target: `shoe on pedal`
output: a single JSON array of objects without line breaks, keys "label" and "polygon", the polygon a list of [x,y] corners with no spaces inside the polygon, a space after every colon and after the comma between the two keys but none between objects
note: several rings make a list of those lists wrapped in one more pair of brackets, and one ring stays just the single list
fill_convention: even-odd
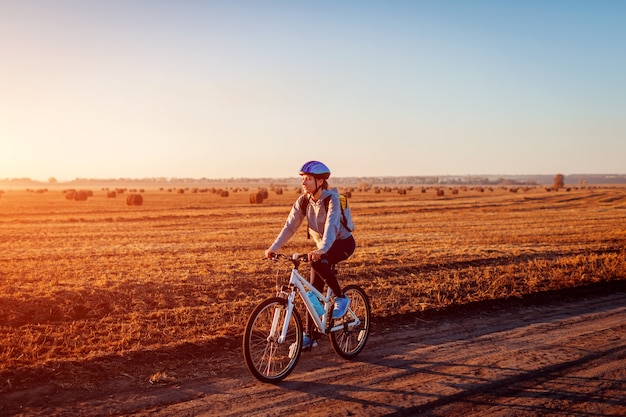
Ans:
[{"label": "shoe on pedal", "polygon": [[332,316],[333,319],[339,319],[343,317],[346,313],[350,304],[350,300],[349,298],[344,296],[343,299],[339,297],[335,298],[335,304]]},{"label": "shoe on pedal", "polygon": [[308,335],[304,334],[302,346],[303,349],[309,348],[313,348],[318,346],[318,344],[316,340],[312,340]]}]

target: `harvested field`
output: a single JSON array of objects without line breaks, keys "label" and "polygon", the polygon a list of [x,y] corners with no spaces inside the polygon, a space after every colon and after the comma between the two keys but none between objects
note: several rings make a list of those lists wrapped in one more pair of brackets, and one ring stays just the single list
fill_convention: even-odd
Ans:
[{"label": "harvested field", "polygon": [[[182,192],[145,189],[142,206],[128,206],[124,198],[107,198],[107,190],[96,191],[84,201],[67,200],[59,188],[41,194],[11,189],[2,194],[0,211],[0,393],[22,389],[47,381],[63,387],[98,386],[94,379],[137,373],[147,380],[162,368],[147,367],[139,358],[148,353],[163,363],[171,359],[172,352],[191,346],[200,347],[206,357],[235,348],[250,310],[274,291],[277,264],[262,260],[263,252],[277,234],[297,193],[270,194],[261,204],[250,204],[250,192],[230,188],[228,193]],[[342,283],[357,282],[368,291],[377,320],[451,306],[626,278],[626,188],[599,187],[548,192],[542,187],[512,193],[503,188],[484,191],[468,189],[438,197],[435,189],[399,192],[353,192],[351,200],[358,247],[353,257],[341,267]],[[303,229],[284,252],[305,252],[311,247]],[[119,358],[135,359],[120,369]],[[81,363],[97,364],[96,369],[80,367]]]}]

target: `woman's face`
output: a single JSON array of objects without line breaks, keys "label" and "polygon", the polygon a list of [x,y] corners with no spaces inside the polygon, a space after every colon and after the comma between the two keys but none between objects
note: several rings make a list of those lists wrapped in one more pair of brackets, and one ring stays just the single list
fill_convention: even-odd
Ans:
[{"label": "woman's face", "polygon": [[304,191],[308,193],[313,194],[316,190],[318,187],[317,181],[315,177],[308,175],[302,175],[302,186]]}]

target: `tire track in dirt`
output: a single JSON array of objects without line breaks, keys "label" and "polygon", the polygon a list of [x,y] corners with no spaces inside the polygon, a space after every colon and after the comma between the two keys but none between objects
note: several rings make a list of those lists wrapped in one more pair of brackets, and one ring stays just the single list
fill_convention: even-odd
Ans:
[{"label": "tire track in dirt", "polygon": [[[550,396],[556,398],[561,397],[576,403],[603,402],[606,406],[626,407],[626,399],[616,397],[610,400],[597,394],[593,395],[558,392],[554,390],[541,392],[541,387],[559,379],[568,378],[570,374],[586,370],[590,367],[600,367],[593,362],[607,362],[612,369],[616,362],[624,362],[626,358],[626,346],[618,346],[611,349],[591,353],[578,359],[548,366],[524,374],[516,375],[480,385],[474,389],[469,389],[454,395],[439,399],[423,405],[408,408],[387,415],[393,416],[436,415],[455,415],[468,414],[466,408],[471,408],[471,414],[482,415],[508,414],[512,413],[512,409],[523,410],[536,414],[557,413],[558,409],[552,409],[544,404],[519,403],[519,399],[527,396],[527,392],[534,391],[531,397],[544,400]],[[494,412],[493,407],[498,407],[498,413]],[[604,374],[607,370],[601,370],[600,375]],[[600,377],[597,375],[589,379]],[[613,382],[618,383],[618,379]]]}]

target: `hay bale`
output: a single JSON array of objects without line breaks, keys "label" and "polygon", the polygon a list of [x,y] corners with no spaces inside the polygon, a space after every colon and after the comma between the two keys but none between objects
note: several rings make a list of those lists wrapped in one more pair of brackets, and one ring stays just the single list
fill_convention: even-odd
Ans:
[{"label": "hay bale", "polygon": [[229,197],[229,191],[227,190],[222,190],[219,195],[221,196],[219,197]]},{"label": "hay bale", "polygon": [[143,198],[141,194],[138,194],[132,193],[127,195],[127,197],[126,202],[128,206],[141,206],[143,203]]},{"label": "hay bale", "polygon": [[439,188],[437,190],[437,196],[440,197],[444,196],[444,190]]},{"label": "hay bale", "polygon": [[117,195],[116,191],[108,191],[107,194],[107,198],[116,198],[117,196]]},{"label": "hay bale", "polygon": [[255,193],[251,193],[249,197],[249,200],[251,204],[260,204],[264,201],[263,194],[262,192],[257,192]]},{"label": "hay bale", "polygon": [[73,196],[74,197],[74,201],[85,201],[88,199],[89,195],[87,191],[81,190],[76,192],[75,192]]}]

